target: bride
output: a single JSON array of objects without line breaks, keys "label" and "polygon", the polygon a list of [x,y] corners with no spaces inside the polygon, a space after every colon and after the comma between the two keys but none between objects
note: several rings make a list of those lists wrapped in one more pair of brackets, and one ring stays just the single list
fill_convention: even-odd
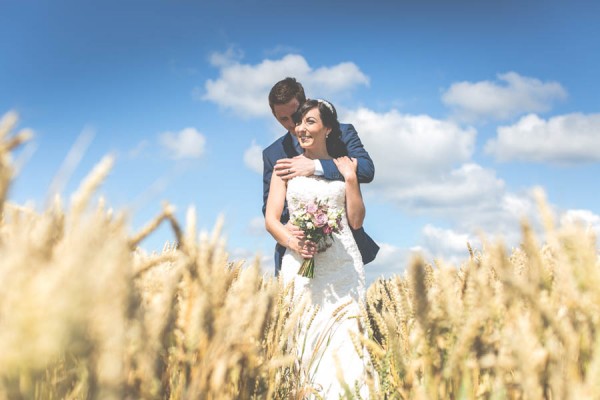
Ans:
[{"label": "bride", "polygon": [[[348,157],[342,140],[335,108],[326,100],[307,100],[295,115],[296,128],[295,133],[306,157],[312,159],[333,159],[344,181],[331,181],[315,176],[298,176],[286,182],[274,173],[272,177],[265,215],[266,228],[276,241],[287,248],[282,261],[281,277],[286,285],[292,282],[295,287],[295,300],[309,302],[311,308],[300,331],[298,348],[302,368],[314,391],[324,398],[337,398],[346,394],[348,389],[352,394],[358,385],[362,398],[368,397],[368,389],[365,382],[365,358],[358,340],[360,319],[360,304],[364,301],[365,289],[364,264],[350,228],[357,229],[362,226],[365,215],[365,209],[357,176],[357,161]],[[319,202],[341,213],[341,228],[332,234],[333,240],[328,242],[326,247],[294,235],[279,221],[286,201],[291,215],[306,203]],[[298,273],[303,261],[314,257],[314,275],[311,279]]]}]

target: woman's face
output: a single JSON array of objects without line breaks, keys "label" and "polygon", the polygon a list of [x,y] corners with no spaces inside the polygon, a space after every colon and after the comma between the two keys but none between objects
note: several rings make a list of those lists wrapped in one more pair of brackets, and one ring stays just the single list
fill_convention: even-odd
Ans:
[{"label": "woman's face", "polygon": [[318,107],[316,107],[311,109],[303,116],[301,121],[295,128],[295,133],[302,148],[312,148],[315,144],[320,143],[324,144],[326,136],[332,129],[323,125]]}]

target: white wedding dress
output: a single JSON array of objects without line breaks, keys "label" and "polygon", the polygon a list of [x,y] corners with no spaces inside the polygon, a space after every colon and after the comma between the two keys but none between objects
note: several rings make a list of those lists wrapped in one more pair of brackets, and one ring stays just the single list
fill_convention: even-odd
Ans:
[{"label": "white wedding dress", "polygon": [[[338,399],[341,394],[344,398],[344,385],[340,384],[338,377],[339,373],[351,392],[355,394],[355,385],[359,386],[362,398],[368,398],[368,388],[365,382],[367,355],[363,349],[359,355],[357,348],[362,349],[359,340],[352,341],[351,332],[359,336],[360,304],[364,302],[365,290],[364,266],[358,248],[348,225],[345,210],[345,183],[341,181],[331,181],[317,177],[297,177],[288,181],[286,197],[290,214],[296,210],[300,202],[305,202],[317,199],[327,201],[330,207],[343,210],[342,227],[339,233],[335,233],[333,242],[329,248],[315,255],[314,278],[303,277],[297,274],[303,260],[296,252],[287,250],[283,258],[281,273],[284,285],[294,281],[296,301],[307,301],[311,304],[300,328],[298,351],[301,358],[301,366],[307,379],[315,390],[325,399]],[[318,310],[307,330],[307,326],[317,308]]]}]

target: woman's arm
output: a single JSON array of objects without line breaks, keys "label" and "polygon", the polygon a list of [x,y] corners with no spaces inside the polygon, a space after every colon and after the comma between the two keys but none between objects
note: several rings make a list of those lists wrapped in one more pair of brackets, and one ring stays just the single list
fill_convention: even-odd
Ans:
[{"label": "woman's arm", "polygon": [[269,192],[266,204],[265,219],[265,226],[267,230],[279,244],[298,253],[304,258],[311,258],[314,254],[316,250],[316,246],[312,242],[302,240],[293,235],[280,221],[281,215],[283,211],[286,194],[286,182],[276,174],[272,174]]},{"label": "woman's arm", "polygon": [[363,201],[357,174],[357,159],[346,157],[341,157],[334,160],[335,164],[340,172],[343,176],[346,183],[346,211],[348,222],[351,228],[355,230],[362,227],[366,212],[365,206]]}]

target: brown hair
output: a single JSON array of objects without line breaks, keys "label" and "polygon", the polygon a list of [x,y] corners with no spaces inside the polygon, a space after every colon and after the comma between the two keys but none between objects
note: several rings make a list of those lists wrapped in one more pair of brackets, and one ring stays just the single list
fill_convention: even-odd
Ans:
[{"label": "brown hair", "polygon": [[295,78],[288,77],[274,84],[268,96],[270,109],[274,112],[274,104],[285,104],[296,98],[301,106],[306,100],[306,98],[303,87]]}]

